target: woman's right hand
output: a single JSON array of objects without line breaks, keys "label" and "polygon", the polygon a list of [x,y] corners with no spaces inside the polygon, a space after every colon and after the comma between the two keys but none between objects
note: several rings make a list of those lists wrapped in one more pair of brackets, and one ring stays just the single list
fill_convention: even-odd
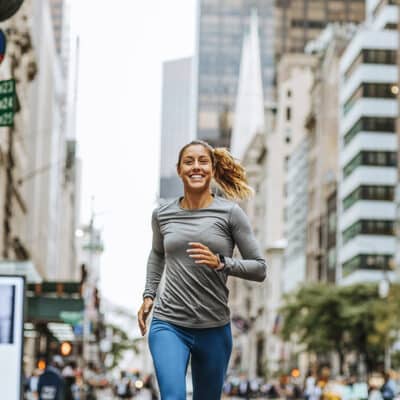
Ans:
[{"label": "woman's right hand", "polygon": [[139,326],[142,336],[144,336],[145,335],[147,330],[146,325],[146,320],[151,311],[153,304],[153,299],[150,297],[146,297],[143,302],[143,303],[138,312],[138,322]]}]

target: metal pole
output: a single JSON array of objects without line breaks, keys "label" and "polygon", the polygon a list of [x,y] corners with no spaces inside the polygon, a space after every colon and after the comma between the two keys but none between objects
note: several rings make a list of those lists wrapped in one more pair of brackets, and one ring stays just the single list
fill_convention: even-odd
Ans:
[{"label": "metal pole", "polygon": [[13,127],[9,127],[8,132],[8,144],[6,160],[6,169],[5,173],[6,177],[5,186],[4,216],[3,225],[3,253],[2,255],[4,259],[9,259],[9,250],[11,239],[11,228],[12,208],[13,182],[13,169],[14,165],[13,148]]}]

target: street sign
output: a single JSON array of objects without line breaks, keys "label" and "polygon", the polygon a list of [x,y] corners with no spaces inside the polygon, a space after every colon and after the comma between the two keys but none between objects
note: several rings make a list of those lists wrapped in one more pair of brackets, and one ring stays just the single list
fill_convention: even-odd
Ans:
[{"label": "street sign", "polygon": [[9,126],[13,126],[14,118],[14,114],[16,106],[16,101],[15,80],[13,79],[8,80],[0,81],[0,127]]},{"label": "street sign", "polygon": [[61,311],[60,313],[60,317],[64,322],[69,324],[71,325],[75,325],[81,323],[83,320],[83,312],[67,311]]},{"label": "street sign", "polygon": [[6,50],[6,37],[3,31],[0,28],[0,65],[4,58]]}]

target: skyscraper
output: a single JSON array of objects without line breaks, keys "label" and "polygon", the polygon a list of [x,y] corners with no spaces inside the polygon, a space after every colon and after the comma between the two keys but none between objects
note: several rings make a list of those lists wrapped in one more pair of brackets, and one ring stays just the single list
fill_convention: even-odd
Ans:
[{"label": "skyscraper", "polygon": [[162,112],[161,133],[160,190],[160,199],[167,199],[175,197],[183,193],[182,185],[176,171],[176,165],[178,153],[181,147],[190,141],[191,137],[190,132],[190,103],[191,83],[192,57],[163,62]]},{"label": "skyscraper", "polygon": [[340,67],[340,138],[339,143],[340,169],[338,213],[340,278],[342,283],[350,283],[381,280],[391,276],[394,265],[396,212],[394,203],[397,178],[397,154],[396,119],[398,115],[398,68],[397,63],[398,33],[396,29],[398,17],[397,6],[390,1],[384,0],[368,0],[368,22],[352,40],[341,58]]},{"label": "skyscraper", "polygon": [[282,54],[289,52],[303,52],[305,44],[310,40],[315,39],[326,26],[328,23],[339,22],[339,23],[350,22],[359,23],[365,20],[365,0],[277,0],[275,8],[275,55],[278,60]]},{"label": "skyscraper", "polygon": [[302,52],[308,41],[317,37],[327,24],[333,22],[362,22],[365,17],[365,0],[225,0],[199,0],[197,42],[195,64],[196,68],[194,130],[197,137],[208,141],[213,145],[231,146],[230,140],[238,85],[239,69],[244,34],[249,28],[249,22],[252,8],[257,12],[259,21],[260,54],[262,70],[262,80],[264,100],[267,105],[274,101],[274,65],[283,53]]},{"label": "skyscraper", "polygon": [[197,43],[195,66],[197,70],[195,86],[195,126],[196,136],[201,139],[206,140],[212,145],[225,146],[229,147],[237,92],[241,55],[244,34],[249,28],[249,23],[252,9],[257,10],[259,25],[260,51],[264,97],[267,101],[271,99],[274,73],[273,66],[274,41],[273,10],[273,0],[199,0]]}]

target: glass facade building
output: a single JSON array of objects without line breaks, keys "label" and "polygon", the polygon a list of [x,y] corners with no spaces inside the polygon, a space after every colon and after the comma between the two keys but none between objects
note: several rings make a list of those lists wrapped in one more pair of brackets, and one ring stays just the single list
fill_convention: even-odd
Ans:
[{"label": "glass facade building", "polygon": [[258,15],[262,77],[265,103],[269,103],[274,100],[274,66],[284,52],[302,52],[306,43],[311,39],[315,39],[329,22],[362,22],[365,17],[365,0],[199,0],[198,9],[198,25],[196,59],[195,119],[195,136],[208,141],[213,145],[230,147],[230,141],[238,82],[242,47],[244,34],[249,27],[249,22],[252,9],[256,10]]},{"label": "glass facade building", "polygon": [[252,9],[256,10],[258,15],[260,46],[260,51],[264,97],[268,101],[272,95],[274,71],[274,51],[273,0],[199,0],[198,18],[197,57],[196,119],[195,124],[196,136],[201,139],[206,140],[213,145],[230,147],[231,131],[236,98],[244,33],[248,30]]},{"label": "glass facade building", "polygon": [[292,52],[303,52],[304,47],[307,42],[318,37],[320,32],[324,29],[327,24],[335,22],[352,22],[357,24],[363,22],[365,18],[365,0],[276,0],[275,15],[276,32],[275,51],[276,57],[278,60],[283,53]]}]

